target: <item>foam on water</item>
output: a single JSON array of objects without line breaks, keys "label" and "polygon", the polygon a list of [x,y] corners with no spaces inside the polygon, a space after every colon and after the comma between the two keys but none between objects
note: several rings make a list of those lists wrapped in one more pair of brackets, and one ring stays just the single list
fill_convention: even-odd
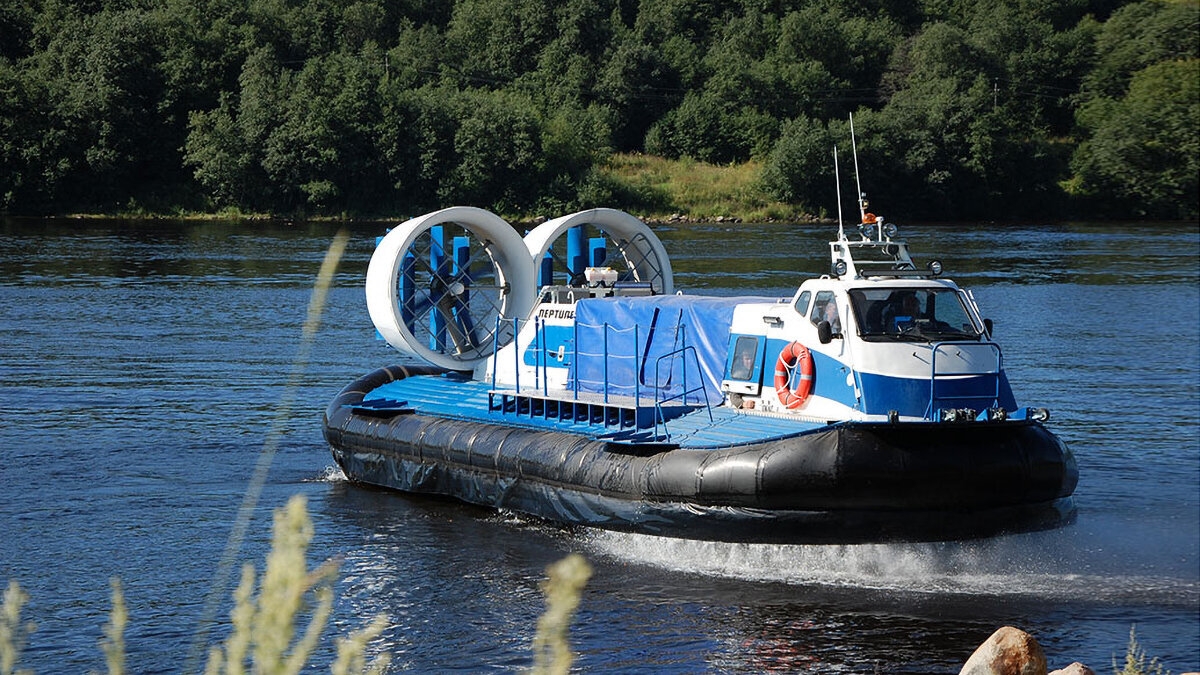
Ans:
[{"label": "foam on water", "polygon": [[1045,535],[1023,535],[971,542],[908,543],[841,545],[797,545],[741,544],[687,540],[618,532],[592,531],[586,542],[595,554],[666,569],[741,580],[940,594],[1019,596],[1091,602],[1151,602],[1172,605],[1194,605],[1200,601],[1200,586],[1195,581],[1170,577],[1071,572],[1080,566],[1056,556]]},{"label": "foam on water", "polygon": [[317,475],[307,479],[303,482],[330,483],[339,483],[346,482],[348,479],[342,471],[340,467],[333,465],[328,465]]}]

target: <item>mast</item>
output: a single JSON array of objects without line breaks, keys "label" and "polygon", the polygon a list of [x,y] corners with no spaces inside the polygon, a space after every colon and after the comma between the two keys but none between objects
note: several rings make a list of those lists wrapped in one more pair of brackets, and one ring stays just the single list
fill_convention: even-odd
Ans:
[{"label": "mast", "polygon": [[854,128],[853,115],[851,112],[849,116],[852,142],[852,147],[854,159],[854,167],[858,200],[858,204],[860,212],[860,222],[865,222],[865,195],[862,191],[857,156],[856,138]]},{"label": "mast", "polygon": [[845,239],[842,214],[842,205],[840,195],[840,174],[839,172],[837,148],[835,144],[833,151],[835,170],[836,194],[837,198],[838,220],[839,229],[838,231],[839,241]]}]

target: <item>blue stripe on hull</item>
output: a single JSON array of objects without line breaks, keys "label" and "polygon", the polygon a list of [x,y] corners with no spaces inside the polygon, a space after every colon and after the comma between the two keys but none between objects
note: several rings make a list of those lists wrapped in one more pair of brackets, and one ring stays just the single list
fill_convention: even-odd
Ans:
[{"label": "blue stripe on hull", "polygon": [[[814,367],[814,380],[812,395],[825,398],[870,414],[885,415],[895,409],[901,416],[922,417],[928,412],[935,415],[938,408],[969,408],[981,410],[989,407],[995,402],[996,378],[989,375],[958,378],[943,376],[938,378],[936,388],[938,398],[933,410],[929,412],[931,388],[929,379],[901,377],[877,374],[859,373],[858,378],[862,388],[862,405],[857,401],[852,380],[848,383],[851,368],[835,358],[811,350]],[[791,342],[773,339],[767,341],[766,354],[768,359],[762,384],[767,389],[773,388],[774,365],[779,353]],[[1016,410],[1016,403],[1005,373],[1001,373],[999,387],[999,405],[1009,411]],[[792,374],[789,383],[793,389],[798,385],[800,374],[796,369]]]},{"label": "blue stripe on hull", "polygon": [[[865,373],[861,373],[864,406],[868,414],[886,414],[893,409],[903,416],[924,416],[930,404],[931,387],[928,379],[905,378]],[[938,400],[934,406],[933,414],[939,408],[969,408],[980,410],[991,406],[996,389],[996,380],[994,376],[986,375],[960,378],[939,377],[936,384]],[[1009,411],[1016,409],[1015,400],[1005,374],[1000,374],[999,405]]]}]

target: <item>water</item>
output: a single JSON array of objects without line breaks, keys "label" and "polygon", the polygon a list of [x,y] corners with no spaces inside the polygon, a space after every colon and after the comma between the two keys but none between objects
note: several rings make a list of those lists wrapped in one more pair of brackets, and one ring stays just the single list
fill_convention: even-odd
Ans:
[{"label": "water", "polygon": [[[1019,227],[906,227],[903,232],[923,260],[936,252],[954,278],[971,287],[996,328],[1020,402],[1052,409],[1051,427],[1072,446],[1080,465],[1079,522],[1062,530],[965,543],[856,546],[729,545],[557,528],[509,514],[349,485],[334,468],[320,433],[320,411],[344,383],[395,358],[370,327],[360,287],[377,227],[357,225],[239,560],[263,566],[272,511],[293,494],[305,494],[317,530],[309,560],[342,559],[330,635],[342,635],[384,611],[394,624],[371,649],[394,654],[394,671],[518,670],[528,666],[545,565],[578,550],[596,567],[571,634],[581,670],[631,672],[956,672],[975,647],[1000,625],[1018,625],[1038,637],[1054,669],[1079,659],[1101,672],[1123,655],[1132,623],[1143,646],[1175,672],[1200,668],[1200,238],[1194,225],[1072,225]],[[336,227],[316,224],[35,221],[4,221],[0,234],[0,583],[15,578],[33,596],[23,616],[38,625],[20,664],[44,674],[104,669],[98,642],[110,606],[108,579],[121,577],[130,611],[127,645],[131,673],[178,672],[183,666],[239,505],[292,371],[312,281]],[[826,272],[828,228],[739,225],[660,228],[681,287],[706,293],[788,295],[804,276]],[[221,605],[212,640],[226,637],[229,603]],[[327,640],[313,661],[323,670],[334,654]]]}]

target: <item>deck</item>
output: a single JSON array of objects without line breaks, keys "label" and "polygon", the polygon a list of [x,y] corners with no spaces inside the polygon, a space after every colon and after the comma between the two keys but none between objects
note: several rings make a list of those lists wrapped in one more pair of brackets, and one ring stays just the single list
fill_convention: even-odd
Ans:
[{"label": "deck", "polygon": [[667,442],[688,448],[707,449],[772,440],[800,435],[822,427],[827,424],[773,414],[738,410],[725,407],[666,406],[661,411],[656,433],[654,400],[646,395],[636,402],[630,397],[610,397],[607,402],[597,395],[583,395],[574,399],[570,392],[560,392],[561,396],[546,395],[539,391],[491,390],[490,383],[452,376],[416,376],[388,383],[368,393],[361,406],[381,410],[410,409],[417,413],[447,418],[573,433],[592,438],[628,443]]}]

